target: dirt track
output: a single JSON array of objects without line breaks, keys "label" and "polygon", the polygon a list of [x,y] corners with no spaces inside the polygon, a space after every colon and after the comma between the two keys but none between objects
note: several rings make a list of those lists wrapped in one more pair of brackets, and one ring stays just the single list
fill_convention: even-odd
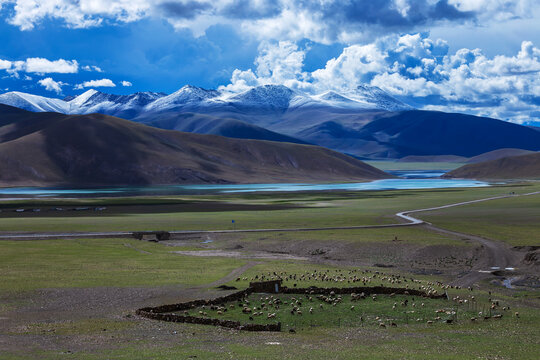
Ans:
[{"label": "dirt track", "polygon": [[442,209],[493,200],[513,197],[538,195],[540,192],[534,192],[530,193],[517,195],[506,195],[475,200],[436,207],[402,212],[395,215],[417,224],[423,224],[426,229],[444,234],[452,235],[463,239],[470,240],[480,243],[484,250],[484,257],[485,261],[477,266],[466,274],[459,277],[452,282],[453,285],[465,286],[469,286],[482,280],[492,276],[491,271],[496,269],[515,268],[519,265],[519,256],[509,248],[509,246],[501,242],[469,234],[462,233],[437,227],[420,219],[414,218],[408,214]]}]

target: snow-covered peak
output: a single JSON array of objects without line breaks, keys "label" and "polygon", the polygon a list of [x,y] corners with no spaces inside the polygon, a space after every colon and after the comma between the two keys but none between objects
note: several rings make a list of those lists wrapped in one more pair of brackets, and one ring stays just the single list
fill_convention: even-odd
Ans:
[{"label": "snow-covered peak", "polygon": [[311,97],[317,102],[329,106],[351,108],[365,108],[367,104],[352,99],[334,91],[328,91],[321,94]]},{"label": "snow-covered peak", "polygon": [[246,91],[230,96],[225,100],[228,102],[243,106],[251,107],[270,108],[278,108],[285,109],[289,107],[291,101],[297,94],[296,92],[285,86],[281,85],[262,85],[264,86],[255,87]]},{"label": "snow-covered peak", "polygon": [[71,100],[69,101],[70,107],[77,108],[81,106],[87,102],[91,97],[100,92],[94,89],[90,89],[85,92],[77,96]]},{"label": "snow-covered peak", "polygon": [[389,111],[410,110],[413,108],[393,97],[378,87],[365,85],[359,85],[356,90],[350,92],[344,93],[349,97],[355,100],[369,104],[373,107],[372,108],[385,110]]},{"label": "snow-covered peak", "polygon": [[163,111],[176,108],[187,105],[196,105],[204,102],[210,99],[217,97],[220,93],[215,90],[207,90],[202,88],[189,85],[187,85],[170,95],[164,96],[147,105],[145,110],[152,111]]},{"label": "snow-covered peak", "polygon": [[26,110],[36,112],[53,112],[66,113],[69,111],[69,107],[66,102],[60,99],[50,98],[14,91],[15,92],[10,92],[0,95],[0,103],[20,108]]}]

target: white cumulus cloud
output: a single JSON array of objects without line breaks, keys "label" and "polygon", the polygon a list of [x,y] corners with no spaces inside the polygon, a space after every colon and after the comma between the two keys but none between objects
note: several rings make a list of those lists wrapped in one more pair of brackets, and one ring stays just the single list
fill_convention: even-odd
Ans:
[{"label": "white cumulus cloud", "polygon": [[153,2],[142,0],[81,0],[77,1],[67,0],[13,0],[8,2],[14,3],[13,10],[13,16],[8,20],[11,24],[17,26],[22,30],[30,30],[46,18],[57,19],[63,20],[68,27],[77,28],[87,28],[101,25],[104,19],[113,19],[119,22],[129,22],[137,20],[146,15]]},{"label": "white cumulus cloud", "polygon": [[86,65],[81,68],[85,71],[89,71],[102,72],[104,71],[100,68],[101,67],[95,66]]},{"label": "white cumulus cloud", "polygon": [[245,70],[236,69],[232,74],[230,84],[221,88],[234,92],[265,84],[280,84],[310,92],[322,92],[328,90],[348,92],[363,84],[376,86],[401,99],[421,108],[463,112],[500,118],[517,122],[540,117],[540,50],[532,42],[524,41],[515,56],[501,55],[489,57],[480,49],[461,49],[449,54],[447,43],[441,39],[433,40],[426,33],[387,36],[367,45],[352,45],[344,48],[340,55],[328,61],[325,66],[309,73],[302,70],[306,51],[291,42],[280,42],[261,46],[253,68]]},{"label": "white cumulus cloud", "polygon": [[121,85],[125,87],[129,87],[132,86],[132,83],[128,81],[123,81],[122,80]]},{"label": "white cumulus cloud", "polygon": [[7,60],[1,60],[0,58],[0,70],[6,70],[11,68],[12,64],[12,62]]},{"label": "white cumulus cloud", "polygon": [[62,93],[62,86],[67,85],[67,84],[60,81],[56,81],[54,80],[50,77],[39,80],[38,82],[41,86],[45,87],[46,90],[55,92],[58,94]]},{"label": "white cumulus cloud", "polygon": [[0,59],[0,69],[6,70],[12,74],[17,74],[18,72],[37,73],[45,74],[46,73],[77,73],[79,66],[77,60],[67,60],[61,59],[55,60],[51,60],[35,57],[37,58],[27,58],[26,60],[12,61]]},{"label": "white cumulus cloud", "polygon": [[114,87],[116,86],[112,80],[104,78],[105,79],[86,81],[82,83],[75,86],[75,89],[81,89],[89,87]]},{"label": "white cumulus cloud", "polygon": [[282,41],[275,43],[263,42],[259,47],[259,55],[255,61],[256,69],[254,73],[251,69],[243,71],[237,69],[233,72],[230,84],[220,88],[223,90],[234,92],[242,91],[254,86],[269,84],[281,84],[293,88],[300,88],[307,84],[305,81],[309,75],[302,70],[306,53],[306,49],[300,49],[295,43],[288,41]]}]

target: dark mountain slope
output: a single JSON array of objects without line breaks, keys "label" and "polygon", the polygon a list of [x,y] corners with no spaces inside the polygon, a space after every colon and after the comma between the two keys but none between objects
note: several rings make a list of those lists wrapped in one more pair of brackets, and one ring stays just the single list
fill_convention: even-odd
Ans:
[{"label": "dark mountain slope", "polygon": [[467,115],[428,111],[407,111],[383,116],[369,123],[360,129],[362,139],[374,141],[387,148],[382,153],[391,157],[398,158],[410,155],[453,155],[469,157],[502,148],[517,148],[535,151],[540,150],[540,133],[523,126],[493,119]]},{"label": "dark mountain slope", "polygon": [[224,137],[162,130],[125,120],[99,114],[81,115],[67,115],[52,113],[31,113],[0,105],[0,183],[10,185],[57,185],[62,184],[81,185],[206,183],[235,182],[242,183],[259,182],[322,181],[365,180],[390,177],[386,173],[348,156],[315,146],[252,140],[230,139]]},{"label": "dark mountain slope", "polygon": [[307,142],[288,136],[280,134],[246,122],[235,119],[218,117],[204,114],[190,113],[191,112],[179,113],[174,112],[170,113],[149,114],[133,120],[151,126],[163,129],[197,133],[218,135],[235,138],[262,140],[307,144]]}]

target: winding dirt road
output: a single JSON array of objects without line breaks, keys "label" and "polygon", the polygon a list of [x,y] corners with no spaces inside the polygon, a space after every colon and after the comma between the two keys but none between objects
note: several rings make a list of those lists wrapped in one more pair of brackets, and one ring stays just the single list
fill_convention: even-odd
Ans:
[{"label": "winding dirt road", "polygon": [[508,245],[502,242],[470,234],[463,233],[441,228],[417,218],[410,216],[410,214],[430,211],[471,204],[500,199],[515,197],[536,195],[540,194],[540,191],[523,194],[504,195],[445,205],[437,207],[401,212],[395,215],[412,223],[423,225],[426,229],[443,234],[450,235],[463,239],[474,241],[482,245],[484,252],[484,264],[478,265],[467,273],[462,275],[453,281],[451,285],[469,286],[482,280],[492,276],[491,271],[496,269],[515,268],[519,262],[519,255],[512,251]]}]

